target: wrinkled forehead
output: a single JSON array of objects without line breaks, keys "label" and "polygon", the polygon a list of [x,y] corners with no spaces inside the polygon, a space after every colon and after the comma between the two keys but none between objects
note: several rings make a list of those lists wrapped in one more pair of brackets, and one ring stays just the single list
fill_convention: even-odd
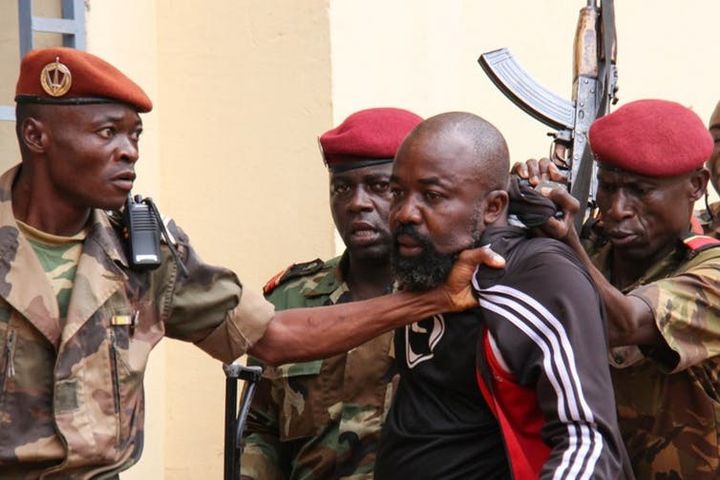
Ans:
[{"label": "wrinkled forehead", "polygon": [[409,170],[411,173],[417,170],[428,170],[442,172],[458,172],[465,176],[475,174],[482,159],[475,150],[473,142],[468,138],[454,131],[442,130],[425,130],[418,134],[414,134],[405,141],[398,152],[394,164],[393,172]]}]

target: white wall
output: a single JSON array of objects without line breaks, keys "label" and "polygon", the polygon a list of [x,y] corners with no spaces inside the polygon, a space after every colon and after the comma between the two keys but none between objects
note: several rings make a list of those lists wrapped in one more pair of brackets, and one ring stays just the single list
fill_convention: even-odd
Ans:
[{"label": "white wall", "polygon": [[[502,47],[509,47],[515,56],[537,80],[558,94],[569,97],[571,86],[572,46],[578,11],[586,2],[579,0],[508,0],[501,2],[469,0],[373,0],[357,1],[337,0],[330,3],[334,119],[336,123],[357,109],[383,105],[409,108],[424,116],[452,110],[471,111],[491,121],[503,132],[508,141],[513,162],[548,154],[549,148],[548,128],[531,118],[507,100],[483,73],[477,62],[480,53]],[[647,2],[625,0],[616,2],[620,104],[640,98],[662,98],[674,100],[691,107],[706,121],[720,96],[718,81],[720,68],[714,58],[720,3],[714,0],[693,0],[685,2],[662,0]]]}]

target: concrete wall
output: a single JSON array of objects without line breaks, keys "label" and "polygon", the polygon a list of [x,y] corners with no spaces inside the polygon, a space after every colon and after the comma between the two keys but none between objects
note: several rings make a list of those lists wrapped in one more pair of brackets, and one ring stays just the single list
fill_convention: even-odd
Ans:
[{"label": "concrete wall", "polygon": [[[570,95],[571,47],[580,0],[509,0],[505,2],[479,2],[472,0],[305,0],[301,3],[282,0],[88,0],[88,49],[120,67],[148,91],[157,108],[146,116],[137,191],[154,197],[164,212],[178,219],[206,260],[233,267],[249,288],[259,289],[268,277],[290,263],[333,254],[333,232],[327,205],[327,180],[316,147],[316,136],[358,109],[374,106],[401,106],[426,116],[450,110],[474,111],[496,124],[507,137],[514,161],[548,153],[547,129],[508,102],[483,74],[476,60],[481,52],[507,46],[538,80],[559,94]],[[222,467],[223,378],[220,365],[192,346],[167,340],[153,353],[147,375],[148,405],[145,454],[140,464],[122,476],[123,480],[220,478]],[[695,0],[683,3],[658,0],[649,9],[645,2],[616,2],[621,102],[648,97],[670,98],[693,107],[706,121],[720,95],[715,85],[720,72],[711,55],[715,19],[720,18],[720,3],[712,0]],[[0,104],[11,104],[18,65],[16,1],[5,0],[0,7]],[[12,123],[0,121],[0,165],[5,168],[18,160]],[[58,11],[59,0],[44,0],[36,6],[50,14]],[[42,44],[58,42],[56,37],[41,37]]]}]

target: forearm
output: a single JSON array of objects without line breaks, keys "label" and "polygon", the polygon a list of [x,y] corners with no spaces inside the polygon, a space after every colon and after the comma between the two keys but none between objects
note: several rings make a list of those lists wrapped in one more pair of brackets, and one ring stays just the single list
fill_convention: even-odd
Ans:
[{"label": "forearm", "polygon": [[276,312],[265,334],[250,350],[253,355],[272,365],[328,357],[351,349],[387,331],[451,309],[451,302],[440,289],[422,293],[400,292],[364,301],[321,307],[293,309]]},{"label": "forearm", "polygon": [[568,233],[566,242],[575,252],[590,274],[593,281],[598,289],[601,298],[606,308],[608,320],[608,338],[610,346],[637,345],[657,345],[663,343],[662,337],[658,330],[651,310],[643,301],[638,298],[624,294],[612,285],[592,262],[589,256],[582,246],[574,226]]}]

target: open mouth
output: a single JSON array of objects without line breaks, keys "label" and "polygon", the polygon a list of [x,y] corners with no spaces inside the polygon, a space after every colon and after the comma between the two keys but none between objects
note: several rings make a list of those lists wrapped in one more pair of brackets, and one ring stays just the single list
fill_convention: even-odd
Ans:
[{"label": "open mouth", "polygon": [[376,241],[379,237],[379,233],[378,230],[368,223],[364,222],[358,222],[351,225],[350,236],[354,242],[362,244]]},{"label": "open mouth", "polygon": [[133,184],[136,177],[135,173],[131,171],[127,171],[119,174],[113,177],[111,181],[116,186],[122,190],[128,191],[132,190]]}]

